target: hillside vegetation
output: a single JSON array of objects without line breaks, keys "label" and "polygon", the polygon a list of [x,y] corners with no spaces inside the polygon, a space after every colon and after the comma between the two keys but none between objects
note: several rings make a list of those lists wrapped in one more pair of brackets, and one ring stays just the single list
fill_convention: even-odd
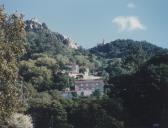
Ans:
[{"label": "hillside vegetation", "polygon": [[[159,123],[164,128],[168,126],[167,121],[168,117],[166,113],[168,108],[167,109],[168,73],[168,58],[167,49],[164,49],[144,41],[122,40],[117,40],[106,44],[102,44],[88,50],[76,45],[71,39],[66,37],[59,33],[50,30],[45,23],[41,23],[30,20],[23,22],[23,15],[13,14],[7,17],[4,8],[0,8],[0,71],[0,127],[4,128],[6,127],[15,128],[47,128],[128,128],[132,127],[136,128],[143,127],[152,127],[152,123]],[[89,68],[92,75],[101,76],[105,83],[103,96],[95,95],[88,97],[81,96],[77,97],[74,95],[70,98],[64,98],[61,93],[67,88],[74,89],[73,81],[75,80],[66,73],[70,64],[78,64],[80,72],[83,72]]]},{"label": "hillside vegetation", "polygon": [[147,55],[148,56],[153,56],[157,54],[161,54],[167,52],[167,50],[152,44],[146,41],[136,41],[128,39],[126,40],[119,39],[114,41],[113,41],[109,43],[104,44],[100,44],[95,47],[91,48],[90,51],[91,53],[96,55],[99,56],[109,59],[116,58],[124,58],[128,57],[132,54],[136,54],[136,51],[137,53],[139,49],[143,50]]}]

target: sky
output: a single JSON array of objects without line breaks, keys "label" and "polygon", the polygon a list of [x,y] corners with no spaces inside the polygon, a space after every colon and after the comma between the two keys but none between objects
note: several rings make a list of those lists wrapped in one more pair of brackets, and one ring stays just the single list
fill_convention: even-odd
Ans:
[{"label": "sky", "polygon": [[12,13],[16,11],[20,12],[25,15],[24,19],[30,19],[35,17],[41,22],[45,22],[51,30],[69,36],[79,44],[85,48],[90,48],[105,40],[106,43],[118,39],[132,39],[141,41],[145,40],[161,47],[168,48],[168,37],[167,39],[168,31],[168,15],[167,11],[168,4],[168,0],[0,0],[0,4],[4,4],[6,10],[8,14]]}]

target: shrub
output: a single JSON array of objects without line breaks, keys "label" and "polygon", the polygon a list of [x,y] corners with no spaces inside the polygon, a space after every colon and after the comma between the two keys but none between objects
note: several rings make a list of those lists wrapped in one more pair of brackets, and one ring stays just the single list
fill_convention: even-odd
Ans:
[{"label": "shrub", "polygon": [[11,116],[7,121],[9,125],[10,128],[33,128],[32,119],[29,115],[25,115],[17,113],[12,114]]}]

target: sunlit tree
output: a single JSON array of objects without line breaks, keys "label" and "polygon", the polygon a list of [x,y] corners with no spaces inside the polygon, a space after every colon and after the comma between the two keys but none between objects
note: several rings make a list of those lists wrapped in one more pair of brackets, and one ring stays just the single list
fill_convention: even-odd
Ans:
[{"label": "sunlit tree", "polygon": [[17,63],[18,59],[24,52],[24,45],[25,35],[23,17],[22,15],[16,13],[9,16],[7,16],[4,10],[4,7],[0,7],[0,98],[0,118],[4,119],[10,115],[13,112],[17,111],[20,104],[20,98],[18,79],[18,72]]}]

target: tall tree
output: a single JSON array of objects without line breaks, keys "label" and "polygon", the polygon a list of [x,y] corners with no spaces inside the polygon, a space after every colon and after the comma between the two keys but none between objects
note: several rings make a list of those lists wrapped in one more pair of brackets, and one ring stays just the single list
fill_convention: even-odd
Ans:
[{"label": "tall tree", "polygon": [[24,23],[22,20],[23,16],[15,13],[9,16],[7,16],[4,10],[4,7],[0,7],[0,98],[0,117],[1,119],[5,119],[7,117],[13,112],[17,111],[21,100],[20,99],[18,83],[18,72],[17,63],[18,59],[24,52],[24,45],[23,45],[25,34],[24,27]]}]

